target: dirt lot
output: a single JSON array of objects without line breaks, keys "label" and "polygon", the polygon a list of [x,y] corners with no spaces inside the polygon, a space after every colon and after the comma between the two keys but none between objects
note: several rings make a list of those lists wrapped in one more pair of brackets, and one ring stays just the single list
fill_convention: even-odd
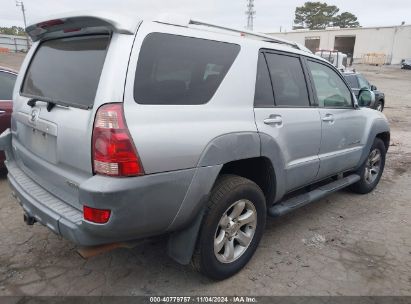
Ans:
[{"label": "dirt lot", "polygon": [[[368,195],[361,196],[342,191],[286,216],[280,219],[269,219],[263,239],[254,257],[244,270],[235,276],[222,282],[213,282],[192,271],[190,267],[180,266],[167,257],[165,250],[165,240],[159,240],[131,249],[119,249],[85,261],[78,255],[73,245],[59,238],[43,226],[37,225],[30,227],[23,224],[23,212],[11,196],[5,176],[0,177],[0,295],[152,295],[157,294],[180,295],[411,295],[411,119],[411,71],[402,71],[396,66],[380,68],[376,67],[358,66],[373,84],[386,93],[387,104],[385,112],[391,123],[392,131],[392,141],[383,178],[375,191]],[[0,65],[18,68],[23,56],[8,56],[0,54]]]}]

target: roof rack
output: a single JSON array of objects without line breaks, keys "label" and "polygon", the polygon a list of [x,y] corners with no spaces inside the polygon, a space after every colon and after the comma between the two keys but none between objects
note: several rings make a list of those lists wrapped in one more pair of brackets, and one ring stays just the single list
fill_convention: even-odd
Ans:
[{"label": "roof rack", "polygon": [[217,25],[210,23],[197,20],[190,20],[189,24],[205,26],[223,30],[225,30],[242,34],[244,36],[252,36],[250,37],[258,38],[264,41],[277,43],[284,44],[297,48],[298,48],[297,44],[280,38],[276,38],[268,35],[257,33],[251,31],[239,29],[232,28],[223,26]]},{"label": "roof rack", "polygon": [[263,41],[276,43],[283,44],[287,45],[300,50],[306,51],[309,50],[300,44],[283,39],[275,37],[246,30],[239,29],[218,25],[211,23],[192,19],[185,16],[179,15],[173,15],[165,14],[159,16],[155,21],[155,22],[187,27],[190,25],[195,25],[204,26],[217,29],[238,33],[245,37],[256,38]]}]

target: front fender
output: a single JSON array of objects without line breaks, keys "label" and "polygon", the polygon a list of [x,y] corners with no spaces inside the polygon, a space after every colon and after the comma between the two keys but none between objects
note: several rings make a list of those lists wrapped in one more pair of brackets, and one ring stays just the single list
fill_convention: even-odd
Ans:
[{"label": "front fender", "polygon": [[378,134],[389,132],[390,132],[390,127],[388,122],[384,116],[383,114],[378,112],[378,115],[381,115],[381,117],[374,119],[370,125],[370,127],[366,133],[365,134],[366,138],[364,147],[358,166],[359,167],[363,164],[367,157],[374,142],[374,141]]}]

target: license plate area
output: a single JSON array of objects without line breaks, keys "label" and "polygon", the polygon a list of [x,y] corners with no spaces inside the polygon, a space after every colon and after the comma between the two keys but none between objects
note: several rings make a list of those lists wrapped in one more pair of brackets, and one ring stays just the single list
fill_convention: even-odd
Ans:
[{"label": "license plate area", "polygon": [[57,162],[57,137],[35,128],[22,124],[18,128],[24,132],[19,132],[19,140],[22,145],[28,150],[37,156],[47,161],[48,162],[56,164]]}]

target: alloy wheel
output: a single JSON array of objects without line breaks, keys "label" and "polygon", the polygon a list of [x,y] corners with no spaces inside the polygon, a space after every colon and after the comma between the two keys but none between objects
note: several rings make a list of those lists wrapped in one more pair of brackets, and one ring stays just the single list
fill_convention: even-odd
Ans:
[{"label": "alloy wheel", "polygon": [[381,168],[381,152],[377,149],[373,149],[375,150],[372,150],[368,157],[365,169],[365,180],[368,184],[372,184],[377,178]]},{"label": "alloy wheel", "polygon": [[219,222],[215,233],[214,242],[214,252],[217,259],[223,263],[231,263],[241,257],[247,249],[252,241],[256,230],[257,222],[257,213],[254,204],[248,200],[243,199],[235,202],[224,212]]}]

